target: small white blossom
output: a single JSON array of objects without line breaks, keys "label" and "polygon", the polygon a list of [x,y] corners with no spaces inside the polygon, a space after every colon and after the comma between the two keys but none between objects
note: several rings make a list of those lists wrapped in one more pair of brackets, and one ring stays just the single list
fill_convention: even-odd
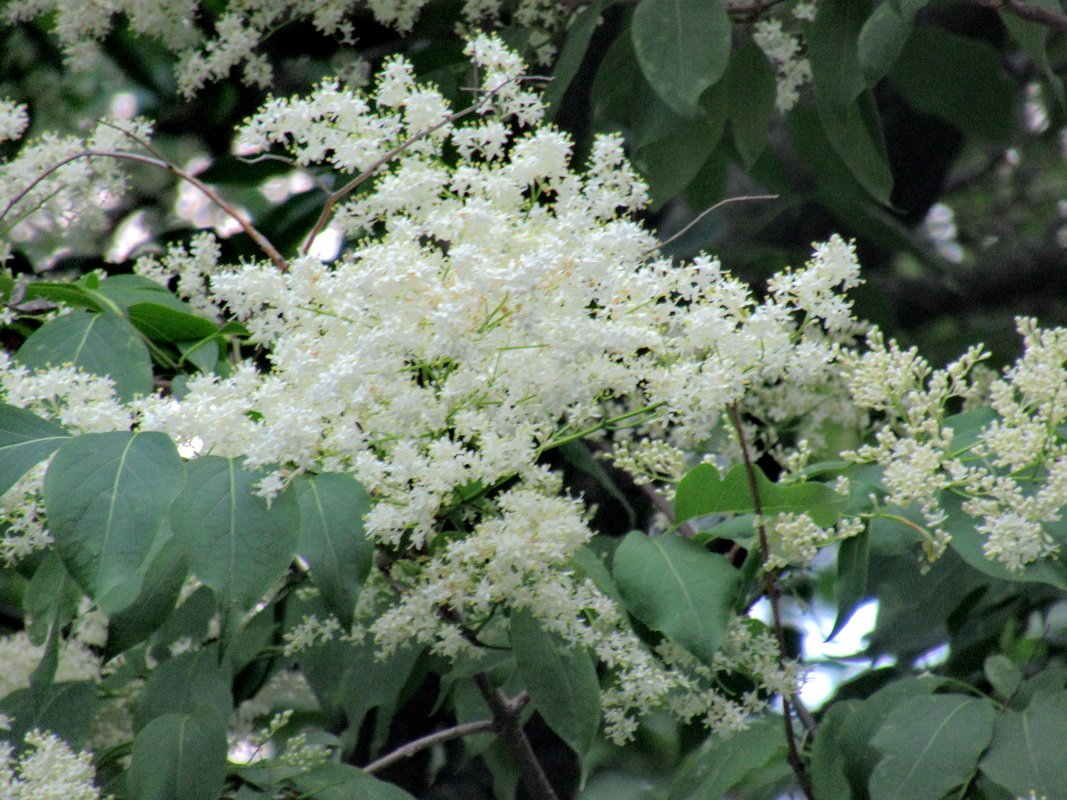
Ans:
[{"label": "small white blossom", "polygon": [[21,137],[29,121],[26,106],[7,100],[0,100],[0,142],[17,139]]},{"label": "small white blossom", "polygon": [[786,31],[783,27],[782,20],[778,18],[763,18],[754,25],[753,39],[776,69],[777,85],[776,106],[779,112],[785,113],[793,108],[799,100],[799,89],[810,82],[812,76],[810,63],[806,57],[802,55],[803,47],[800,36]]},{"label": "small white blossom", "polygon": [[28,748],[22,755],[16,758],[10,743],[0,742],[0,795],[11,800],[100,800],[99,790],[95,787],[91,753],[75,753],[63,741],[53,734],[34,729],[27,733],[24,740]]}]

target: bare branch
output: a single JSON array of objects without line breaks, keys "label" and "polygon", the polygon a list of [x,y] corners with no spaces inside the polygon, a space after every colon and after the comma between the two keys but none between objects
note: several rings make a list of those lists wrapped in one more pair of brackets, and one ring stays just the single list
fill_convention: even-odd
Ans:
[{"label": "bare branch", "polygon": [[[765,563],[769,553],[768,538],[763,518],[762,505],[754,466],[746,439],[738,406],[735,402],[729,406],[728,412],[739,442],[756,519],[762,558]],[[799,713],[800,706],[799,699],[791,699],[782,693],[783,715],[788,751],[788,761],[807,800],[815,800],[810,779],[798,749],[792,723],[792,706],[797,706],[798,715],[809,731],[814,729],[814,721],[807,712]],[[773,626],[779,649],[778,658],[779,664],[783,664],[787,656],[787,649],[781,617],[780,602],[781,589],[775,571],[763,566],[764,592],[771,606]]]},{"label": "bare branch", "polygon": [[727,12],[732,15],[739,16],[750,20],[756,18],[765,11],[781,3],[786,2],[786,0],[750,0],[747,2],[727,2],[726,5]]},{"label": "bare branch", "polygon": [[707,208],[680,230],[655,246],[644,251],[641,256],[648,255],[677,240],[710,214],[723,206],[735,203],[758,201],[767,201],[779,199],[779,195],[750,195],[727,198]]},{"label": "bare branch", "polygon": [[475,676],[475,681],[482,695],[492,712],[496,729],[518,765],[527,791],[533,800],[558,800],[557,794],[549,782],[543,768],[522,727],[520,714],[525,703],[523,695],[513,699],[509,698],[500,690],[493,687],[486,673],[480,673]]},{"label": "bare branch", "polygon": [[469,735],[494,730],[497,724],[492,720],[480,720],[461,724],[432,733],[414,740],[402,746],[361,768],[369,773],[374,773],[432,746]]},{"label": "bare branch", "polygon": [[331,187],[317,175],[299,163],[294,159],[277,154],[269,153],[264,153],[254,157],[237,156],[238,160],[246,164],[253,165],[264,162],[273,161],[285,164],[309,177],[322,192],[328,196],[331,192]]},{"label": "bare branch", "polygon": [[279,269],[284,272],[289,270],[288,264],[274,245],[241,214],[211,187],[191,174],[162,158],[123,151],[109,151],[87,149],[62,159],[37,176],[30,184],[14,196],[0,212],[0,221],[39,184],[68,163],[84,158],[106,158],[150,165],[171,173],[198,189],[214,204],[235,220]]}]

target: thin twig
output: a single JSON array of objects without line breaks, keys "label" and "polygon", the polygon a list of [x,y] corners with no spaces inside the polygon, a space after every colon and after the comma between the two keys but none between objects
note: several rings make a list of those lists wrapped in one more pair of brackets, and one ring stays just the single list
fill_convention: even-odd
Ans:
[{"label": "thin twig", "polygon": [[385,164],[418,142],[430,136],[442,128],[455,122],[477,111],[507,85],[517,80],[526,80],[537,79],[528,76],[510,78],[485,93],[485,95],[471,105],[446,117],[436,124],[408,138],[375,161],[366,169],[339,189],[328,194],[321,212],[304,245],[302,252],[306,255],[316,239],[326,226],[335,205],[355,190]]},{"label": "thin twig", "polygon": [[786,1],[787,0],[750,0],[750,2],[741,3],[735,2],[727,2],[726,7],[728,14],[739,16],[749,19],[754,19],[767,10]]},{"label": "thin twig", "polygon": [[779,195],[750,195],[727,198],[707,208],[680,230],[665,240],[641,253],[642,257],[648,255],[662,248],[675,241],[686,233],[710,214],[725,205],[742,202],[757,201],[766,201],[779,199]]},{"label": "thin twig", "polygon": [[274,245],[241,214],[211,187],[191,174],[162,158],[121,151],[110,151],[87,149],[61,159],[39,175],[26,187],[15,195],[0,212],[0,221],[40,183],[67,164],[83,158],[104,158],[146,164],[167,171],[201,191],[209,200],[237,222],[240,226],[281,271],[288,271],[288,264]]},{"label": "thin twig", "polygon": [[497,724],[492,720],[479,720],[472,722],[464,723],[429,734],[414,740],[362,767],[363,771],[370,773],[375,773],[399,761],[406,759],[427,748],[458,738],[495,729]]},{"label": "thin twig", "polygon": [[[756,519],[762,558],[765,563],[769,554],[768,539],[762,513],[762,505],[754,466],[745,435],[738,407],[735,403],[730,405],[728,411],[739,442]],[[790,765],[806,798],[814,800],[810,779],[798,749],[792,723],[792,702],[783,692],[782,697],[784,724]],[[764,592],[771,606],[773,626],[779,649],[778,662],[783,665],[787,657],[787,651],[780,609],[780,589],[775,571],[763,566]],[[798,717],[806,724],[804,717],[798,713]],[[798,699],[795,706],[801,707]]]},{"label": "thin twig", "polygon": [[243,163],[250,165],[254,165],[262,162],[273,161],[285,164],[289,166],[294,170],[298,170],[309,177],[323,193],[329,195],[331,192],[331,187],[324,181],[310,170],[300,164],[294,159],[277,154],[269,153],[264,153],[253,157],[237,156],[237,159]]},{"label": "thin twig", "polygon": [[496,729],[517,763],[528,793],[533,800],[558,800],[558,796],[548,780],[543,768],[523,729],[520,716],[523,705],[518,702],[523,698],[510,699],[500,690],[493,687],[486,673],[480,673],[474,676],[476,684],[492,713]]},{"label": "thin twig", "polygon": [[1019,0],[975,0],[978,4],[1011,14],[1025,20],[1039,23],[1063,31],[1067,31],[1067,15],[1032,3]]}]

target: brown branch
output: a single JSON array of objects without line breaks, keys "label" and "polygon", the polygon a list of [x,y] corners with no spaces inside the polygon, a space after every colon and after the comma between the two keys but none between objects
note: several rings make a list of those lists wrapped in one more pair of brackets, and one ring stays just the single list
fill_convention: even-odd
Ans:
[{"label": "brown branch", "polygon": [[277,154],[269,153],[265,153],[254,157],[250,157],[238,156],[237,159],[243,163],[250,165],[272,161],[282,163],[308,176],[323,193],[327,195],[331,194],[331,187],[312,171],[300,164],[294,159]]},{"label": "brown branch", "polygon": [[107,151],[87,149],[61,159],[39,175],[26,187],[15,195],[0,212],[0,221],[40,183],[68,163],[84,158],[104,158],[146,164],[167,171],[198,189],[215,205],[236,221],[278,268],[282,272],[289,270],[288,264],[274,245],[241,214],[233,206],[222,199],[214,189],[188,172],[161,158],[122,151]]},{"label": "brown branch", "polygon": [[1034,22],[1063,31],[1067,31],[1067,15],[1061,12],[1054,11],[1032,3],[1019,0],[975,0],[978,4],[1013,15],[1025,20]]},{"label": "brown branch", "polygon": [[327,225],[330,216],[336,204],[354,191],[384,165],[416,143],[430,136],[442,128],[472,114],[483,106],[504,87],[517,80],[532,80],[534,76],[526,76],[522,78],[510,78],[488,91],[477,101],[471,105],[446,117],[436,124],[412,136],[392,149],[374,162],[366,169],[338,190],[327,194],[326,202],[302,249],[303,254],[307,254],[316,239]]},{"label": "brown branch", "polygon": [[474,676],[476,684],[492,713],[495,729],[501,737],[519,767],[527,792],[533,800],[558,800],[558,796],[549,781],[539,760],[523,730],[520,715],[527,698],[521,695],[515,699],[510,699],[500,690],[493,687],[486,673],[480,673]]},{"label": "brown branch", "polygon": [[748,2],[730,2],[726,3],[726,7],[728,14],[739,16],[751,20],[756,18],[768,9],[787,1],[785,0],[751,0]]},{"label": "brown branch", "polygon": [[[769,555],[768,537],[763,519],[762,506],[754,465],[745,436],[738,406],[734,403],[730,405],[728,411],[738,439],[756,519],[762,559],[765,563]],[[807,800],[815,800],[810,779],[798,749],[792,723],[793,703],[783,692],[782,697],[784,725],[788,751],[788,761]],[[780,665],[784,665],[788,653],[781,619],[780,600],[781,589],[775,570],[763,567],[764,591],[771,606],[773,626],[779,649],[778,660]],[[809,720],[812,724],[809,731],[814,727],[810,715],[798,713],[801,706],[798,698],[795,703],[799,717],[806,726]]]},{"label": "brown branch", "polygon": [[642,256],[648,255],[677,240],[710,214],[716,210],[728,204],[755,201],[774,200],[779,199],[779,195],[750,195],[727,198],[704,210],[680,230],[665,240],[642,252]]},{"label": "brown branch", "polygon": [[396,762],[406,759],[427,748],[458,738],[482,732],[494,730],[496,726],[495,720],[480,720],[461,724],[429,734],[414,740],[362,767],[363,771],[373,773],[381,770]]}]

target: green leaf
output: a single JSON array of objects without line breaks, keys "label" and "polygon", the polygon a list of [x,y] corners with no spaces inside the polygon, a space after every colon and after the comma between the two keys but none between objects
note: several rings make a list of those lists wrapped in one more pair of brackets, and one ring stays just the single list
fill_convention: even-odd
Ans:
[{"label": "green leaf", "polygon": [[669,800],[718,800],[751,775],[768,770],[775,761],[785,761],[787,749],[783,727],[777,717],[758,721],[726,738],[711,736],[701,748],[686,759],[671,787]]},{"label": "green leaf", "polygon": [[833,115],[843,119],[854,102],[867,87],[858,51],[860,34],[870,9],[870,0],[821,0],[816,16],[808,32],[808,51],[816,100],[821,114]]},{"label": "green leaf", "polygon": [[357,797],[361,800],[413,800],[412,796],[395,785],[382,781],[351,765],[335,763],[324,763],[303,774],[293,778],[293,783],[302,793],[302,797],[314,798],[314,800],[352,800]]},{"label": "green leaf", "polygon": [[969,782],[975,774],[980,757],[992,738],[996,713],[992,702],[959,695],[946,694],[911,699],[893,711],[870,742],[883,756],[871,775],[869,786],[872,800],[937,800],[950,791]]},{"label": "green leaf", "polygon": [[88,739],[99,704],[96,685],[91,681],[58,683],[47,687],[42,691],[20,689],[0,699],[0,712],[12,719],[12,725],[7,731],[0,731],[0,738],[20,744],[25,734],[33,729],[46,730],[54,733],[76,749],[82,749]]},{"label": "green leaf", "polygon": [[832,629],[826,640],[832,640],[847,623],[856,609],[867,597],[868,570],[870,555],[870,542],[869,531],[864,531],[841,542],[838,548],[837,561],[837,573],[834,585],[834,593],[837,606],[837,615]]},{"label": "green leaf", "polygon": [[881,759],[881,755],[871,744],[871,739],[894,710],[916,697],[928,698],[940,685],[943,679],[933,677],[914,677],[893,681],[863,701],[850,704],[849,712],[842,715],[840,735],[837,740],[843,752],[842,762],[847,779],[855,792],[862,786],[862,793],[856,797],[865,797],[870,776]]},{"label": "green leaf", "polygon": [[61,631],[70,620],[70,616],[64,614],[63,609],[57,608],[51,621],[42,657],[30,675],[28,680],[31,690],[40,695],[47,693],[50,687],[54,684],[58,669]]},{"label": "green leaf", "polygon": [[233,706],[233,702],[228,675],[220,668],[218,645],[214,644],[205,648],[181,653],[158,666],[150,675],[146,685],[138,700],[134,713],[134,727],[139,730],[158,718],[171,713],[191,713],[203,706],[210,707],[223,719],[228,719]]},{"label": "green leaf", "polygon": [[107,614],[125,608],[138,595],[146,559],[157,542],[170,503],[178,494],[182,480],[182,462],[170,437],[160,432],[132,433],[122,431],[83,435],[69,440],[55,454],[46,474],[43,492],[50,530],[57,548],[70,574]]},{"label": "green leaf", "polygon": [[[1026,20],[1001,8],[1000,13],[1001,21],[1038,68],[1043,71],[1061,107],[1065,105],[1064,81],[1056,74],[1048,56],[1047,41],[1050,28],[1040,22]],[[1031,4],[1062,15],[1063,9],[1061,0],[1031,0]]]},{"label": "green leaf", "polygon": [[711,553],[695,543],[674,535],[651,537],[636,531],[627,535],[616,551],[614,562],[614,578],[630,612],[648,627],[667,635],[706,663],[710,663],[721,644],[738,590],[738,572],[721,555]]},{"label": "green leaf", "polygon": [[1007,581],[1044,583],[1067,591],[1067,576],[1061,563],[1046,558],[1032,563],[1017,571],[1011,571],[999,560],[987,558],[983,550],[987,537],[975,528],[976,519],[962,511],[962,498],[953,493],[943,492],[941,498],[942,506],[947,513],[946,529],[951,531],[950,547],[972,568],[985,575]]},{"label": "green leaf", "polygon": [[111,276],[100,282],[89,294],[99,296],[125,312],[134,305],[142,303],[164,305],[183,313],[192,313],[191,307],[182,301],[165,287],[153,280],[139,275],[126,274]]},{"label": "green leaf", "polygon": [[[678,524],[694,518],[715,514],[740,514],[755,511],[745,467],[742,463],[732,468],[722,479],[712,464],[700,464],[688,472],[677,485],[675,500],[675,516]],[[783,512],[808,513],[816,524],[823,526],[835,524],[847,500],[825,484],[810,482],[783,485],[771,482],[759,467],[755,465],[754,470],[762,512],[768,516]]]},{"label": "green leaf", "polygon": [[719,80],[726,68],[730,53],[732,26],[724,4],[702,0],[641,0],[633,14],[631,34],[638,61],[645,76],[665,103],[676,113],[684,117],[694,117],[700,112],[700,98],[704,91]]},{"label": "green leaf", "polygon": [[149,338],[155,341],[172,342],[187,340],[199,340],[216,335],[218,331],[216,324],[204,318],[177,310],[169,306],[150,302],[139,302],[129,306],[127,312],[130,322]]},{"label": "green leaf", "polygon": [[648,182],[652,208],[656,210],[683,191],[696,177],[720,141],[725,126],[727,107],[721,85],[716,85],[709,93],[706,116],[690,120],[676,118],[676,124],[662,137],[635,149],[633,162]]},{"label": "green leaf", "polygon": [[1067,784],[1067,761],[1064,757],[1064,744],[1067,740],[1067,693],[1057,692],[1036,695],[1029,708],[1021,713],[1007,712],[997,717],[991,745],[978,766],[986,776],[1015,796],[1030,797],[1031,791],[1039,798],[1044,796],[1051,800],[1064,797]]},{"label": "green leaf", "polygon": [[931,0],[889,0],[889,4],[897,11],[900,16],[907,18],[913,18],[922,9],[930,4]]},{"label": "green leaf", "polygon": [[275,672],[276,665],[275,660],[263,657],[268,653],[273,652],[277,645],[278,630],[277,617],[281,607],[279,601],[284,594],[256,611],[241,627],[227,643],[221,662],[223,670],[237,677],[238,692],[247,687],[246,681],[258,686]]},{"label": "green leaf", "polygon": [[52,625],[57,621],[62,628],[72,619],[82,595],[71,579],[59,556],[53,549],[45,554],[35,571],[24,596],[25,610],[29,618],[27,632],[34,643],[40,645],[44,642]]},{"label": "green leaf", "polygon": [[376,646],[371,636],[360,642],[332,641],[314,647],[301,655],[301,666],[310,685],[326,709],[344,711],[349,726],[358,729],[367,713],[373,709],[392,706],[407,682],[421,653],[418,647],[404,647],[385,659],[378,659]]},{"label": "green leaf", "polygon": [[611,0],[596,0],[581,12],[567,30],[567,36],[556,62],[551,81],[543,92],[543,100],[549,109],[548,117],[554,117],[572,81],[577,74],[586,54],[592,35],[601,22],[604,9],[610,4]]},{"label": "green leaf", "polygon": [[41,369],[51,366],[73,365],[91,374],[109,377],[114,381],[116,395],[123,400],[130,400],[139,395],[149,395],[152,390],[151,360],[147,348],[133,327],[126,321],[114,315],[84,311],[75,311],[48,322],[32,334],[23,344],[16,356],[19,362],[32,369]]},{"label": "green leaf", "polygon": [[140,800],[217,800],[224,788],[227,762],[227,742],[225,721],[215,710],[206,707],[187,714],[170,714],[154,719],[139,732],[134,740],[129,777],[130,794]]},{"label": "green leaf", "polygon": [[887,74],[902,52],[913,27],[913,18],[902,15],[887,2],[877,7],[863,25],[858,41],[858,56],[867,87],[873,87]]},{"label": "green leaf", "polygon": [[363,518],[370,508],[370,496],[358,481],[346,474],[322,474],[298,483],[300,533],[297,551],[309,563],[311,579],[321,592],[326,603],[346,626],[350,625],[355,602],[371,567],[373,546],[364,535]]},{"label": "green leaf", "polygon": [[0,494],[5,493],[32,468],[47,458],[66,441],[70,438],[70,434],[59,425],[43,419],[29,411],[8,404],[0,404]]},{"label": "green leaf", "polygon": [[55,283],[42,281],[25,284],[24,301],[42,300],[65,305],[103,311],[105,308],[98,301],[94,299],[80,286],[74,283]]},{"label": "green leaf", "polygon": [[519,611],[510,616],[511,641],[519,675],[537,710],[548,725],[571,749],[584,758],[595,740],[600,718],[600,688],[593,657],[586,649],[577,647],[542,629],[538,621],[529,612]]},{"label": "green leaf", "polygon": [[983,671],[986,677],[999,697],[1005,699],[1011,698],[1023,681],[1023,673],[1019,666],[1005,655],[998,653],[987,657],[984,663]]},{"label": "green leaf", "polygon": [[890,74],[894,85],[908,104],[917,111],[941,118],[967,134],[997,142],[1008,141],[1016,129],[1015,104],[1017,94],[1015,85],[1002,68],[1000,55],[994,47],[981,41],[949,32],[940,28],[920,26],[912,34]]},{"label": "green leaf", "polygon": [[976,445],[990,423],[998,418],[997,414],[992,408],[982,407],[969,412],[952,415],[945,418],[944,426],[952,430],[951,453],[957,455]]},{"label": "green leaf", "polygon": [[167,540],[157,554],[152,557],[145,571],[140,593],[129,607],[110,616],[108,626],[107,654],[116,655],[145,640],[163,625],[173,612],[189,569],[180,546],[169,534]]},{"label": "green leaf", "polygon": [[572,565],[579,570],[579,579],[583,575],[593,581],[594,585],[603,593],[622,605],[622,599],[608,569],[595,550],[587,545],[582,545],[575,550],[572,556]]},{"label": "green leaf", "polygon": [[204,373],[209,374],[214,371],[219,359],[219,343],[216,336],[195,341],[180,341],[175,343],[182,356],[182,362],[191,364]]},{"label": "green leaf", "polygon": [[[910,544],[897,554],[872,555],[871,573],[875,578],[878,602],[877,625],[869,637],[868,653],[871,657],[892,652],[901,661],[909,661],[950,639],[949,627],[951,618],[975,600],[975,593],[989,587],[989,578],[971,568],[950,549],[930,566],[922,568],[915,549],[917,536],[911,529],[897,522],[888,523],[901,531]],[[878,528],[872,520],[872,542],[876,542]]]},{"label": "green leaf", "polygon": [[732,140],[745,168],[749,169],[764,151],[767,145],[770,126],[775,114],[776,80],[774,71],[760,48],[754,42],[750,42],[733,56],[723,79],[729,112]]},{"label": "green leaf", "polygon": [[[624,35],[619,37],[608,47],[590,87],[590,107],[591,115],[599,130],[616,130],[621,127],[629,128],[625,121],[629,115],[631,106],[637,103],[641,90],[647,87],[657,104],[662,104],[644,78],[636,59],[631,38]],[[663,109],[670,113],[667,107]],[[627,139],[632,142],[628,134]]]},{"label": "green leaf", "polygon": [[263,470],[252,471],[244,468],[234,459],[206,456],[188,462],[185,486],[170,507],[170,525],[182,545],[191,571],[214,592],[226,620],[231,622],[256,604],[290,565],[296,549],[300,514],[294,492],[282,492],[269,504],[256,493],[257,485],[267,473]]},{"label": "green leaf", "polygon": [[890,196],[893,186],[893,177],[887,158],[878,110],[872,95],[869,91],[860,94],[858,102],[841,113],[818,106],[819,118],[828,140],[861,187],[873,198],[883,205],[891,205]]},{"label": "green leaf", "polygon": [[[213,592],[207,586],[200,586],[178,606],[151,638],[151,655],[159,661],[170,657],[170,645],[185,639],[201,642],[206,636],[212,619],[216,613],[217,605]],[[178,545],[173,538],[169,544]]]},{"label": "green leaf", "polygon": [[810,771],[814,795],[821,800],[852,800],[852,794],[846,771],[847,754],[844,745],[844,726],[847,719],[861,704],[856,701],[846,701],[833,704],[821,718],[816,732],[811,754]]},{"label": "green leaf", "polygon": [[580,439],[562,444],[558,449],[571,465],[595,479],[599,485],[603,489],[622,506],[626,513],[630,526],[634,527],[637,523],[636,515],[633,508],[625,494],[621,491],[601,462],[594,457],[587,446]]}]

